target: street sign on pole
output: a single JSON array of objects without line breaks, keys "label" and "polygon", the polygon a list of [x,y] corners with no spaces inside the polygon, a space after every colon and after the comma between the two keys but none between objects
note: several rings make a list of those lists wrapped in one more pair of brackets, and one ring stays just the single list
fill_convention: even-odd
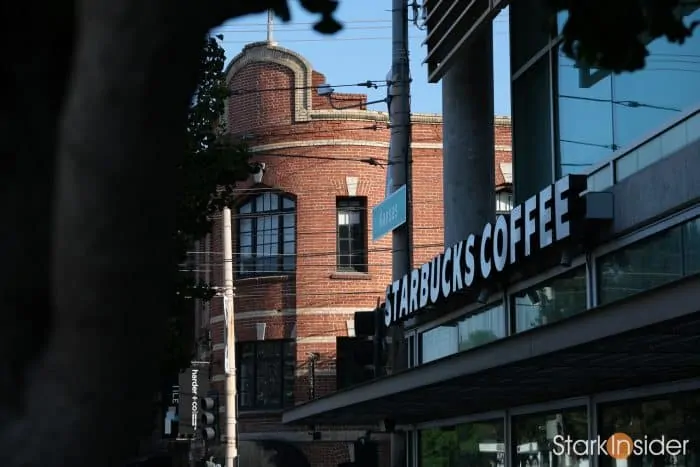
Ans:
[{"label": "street sign on pole", "polygon": [[407,218],[406,193],[406,186],[404,185],[384,199],[383,201],[372,209],[372,236],[374,242],[382,237],[405,223]]}]

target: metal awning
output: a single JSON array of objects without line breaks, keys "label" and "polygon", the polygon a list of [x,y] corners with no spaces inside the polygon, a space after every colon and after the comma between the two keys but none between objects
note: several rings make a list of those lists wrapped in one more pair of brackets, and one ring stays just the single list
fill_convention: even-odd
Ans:
[{"label": "metal awning", "polygon": [[677,282],[545,327],[538,328],[477,348],[323,397],[286,411],[282,422],[291,424],[356,425],[374,424],[384,419],[393,419],[398,424],[410,424],[607,391],[696,377],[700,370],[700,274]]}]

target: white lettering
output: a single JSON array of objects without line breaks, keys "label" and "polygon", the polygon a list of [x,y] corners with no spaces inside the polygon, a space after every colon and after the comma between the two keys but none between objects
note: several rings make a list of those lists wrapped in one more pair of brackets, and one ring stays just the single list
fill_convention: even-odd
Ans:
[{"label": "white lettering", "polygon": [[400,292],[401,281],[396,279],[393,283],[393,298],[392,302],[394,306],[393,307],[393,312],[392,314],[394,322],[399,318],[399,314]]},{"label": "white lettering", "polygon": [[399,312],[398,314],[400,319],[408,315],[408,290],[409,286],[408,281],[408,275],[404,275],[401,284],[401,295]]},{"label": "white lettering", "polygon": [[487,223],[484,227],[481,239],[480,256],[480,267],[482,276],[484,279],[488,279],[491,273],[492,266],[491,263],[491,258],[487,257],[487,244],[491,242],[492,234],[492,227],[491,223]]},{"label": "white lettering", "polygon": [[441,284],[440,274],[441,270],[441,256],[439,255],[432,259],[430,269],[430,299],[433,304],[438,301],[440,292]]},{"label": "white lettering", "polygon": [[552,450],[552,454],[556,456],[563,456],[566,451],[565,446],[564,437],[561,435],[555,435],[552,440],[553,446]]},{"label": "white lettering", "polygon": [[510,232],[509,237],[510,243],[510,259],[509,263],[512,265],[517,261],[519,245],[522,240],[522,232],[521,228],[522,216],[522,205],[517,205],[511,210],[509,222],[510,224]]},{"label": "white lettering", "polygon": [[[530,257],[536,252],[571,236],[572,211],[578,213],[578,206],[571,205],[571,199],[579,194],[574,192],[585,186],[585,176],[571,175],[559,180],[513,208],[508,216],[497,216],[494,223],[486,223],[480,235],[471,234],[466,239],[447,248],[443,252],[397,280],[387,289],[385,319],[387,325],[414,314],[423,308],[466,288],[472,287],[482,279],[489,281],[494,274],[504,272],[508,266]],[[392,222],[398,218],[399,208],[393,205],[380,214],[380,222]]]},{"label": "white lettering", "polygon": [[494,268],[498,272],[502,272],[506,265],[508,258],[508,249],[509,245],[508,234],[508,222],[504,216],[498,216],[495,223],[493,235],[492,246],[493,253],[492,255]]},{"label": "white lettering", "polygon": [[442,269],[441,280],[442,291],[443,297],[447,298],[450,294],[451,290],[451,274],[447,274],[448,265],[453,262],[452,255],[452,251],[451,247],[445,250],[443,257]]},{"label": "white lettering", "polygon": [[412,314],[419,309],[418,296],[419,281],[420,269],[413,269],[411,272],[410,288],[409,307],[409,314]]},{"label": "white lettering", "polygon": [[430,271],[431,263],[428,262],[423,264],[420,269],[420,287],[419,304],[420,308],[427,306],[429,297],[429,291]]},{"label": "white lettering", "polygon": [[392,322],[392,308],[393,310],[392,303],[392,284],[386,287],[385,298],[384,320],[386,327],[390,326]]},{"label": "white lettering", "polygon": [[552,221],[552,203],[553,189],[551,185],[541,190],[538,199],[539,204],[538,208],[539,226],[539,247],[542,249],[550,246],[553,242],[553,236],[551,223]]},{"label": "white lettering", "polygon": [[192,427],[196,430],[197,426],[198,416],[198,387],[199,389],[198,378],[199,370],[194,367],[191,371],[191,388],[192,392],[191,413],[191,423]]},{"label": "white lettering", "polygon": [[554,202],[555,228],[557,242],[570,236],[570,224],[568,219],[569,209],[569,198],[568,198],[570,187],[570,177],[568,176],[557,181],[554,186],[555,195]]},{"label": "white lettering", "polygon": [[465,287],[469,287],[473,284],[475,277],[476,270],[475,265],[474,249],[475,245],[476,239],[475,235],[470,234],[466,240],[465,257],[465,261],[466,269],[464,277],[464,283]]},{"label": "white lettering", "polygon": [[462,264],[463,250],[464,242],[462,241],[452,247],[452,256],[453,260],[452,265],[452,293],[459,291],[463,288],[463,279]]},{"label": "white lettering", "polygon": [[532,245],[532,238],[536,232],[536,220],[535,216],[537,207],[537,195],[525,200],[523,221],[524,225],[524,257],[529,257],[532,253],[533,250]]}]

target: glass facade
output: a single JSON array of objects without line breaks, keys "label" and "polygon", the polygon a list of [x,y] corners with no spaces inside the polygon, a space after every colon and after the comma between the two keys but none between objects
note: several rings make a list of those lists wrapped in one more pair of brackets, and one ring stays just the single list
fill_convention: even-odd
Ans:
[{"label": "glass facade", "polygon": [[[557,177],[571,173],[586,173],[594,165],[610,156],[613,151],[632,145],[651,133],[672,123],[683,112],[690,110],[700,104],[700,37],[696,34],[682,46],[668,42],[665,38],[650,42],[646,68],[637,72],[614,75],[605,70],[594,69],[577,64],[558,51],[552,53],[557,74],[558,91],[559,155],[560,172]],[[687,23],[700,20],[700,10],[686,11]],[[686,142],[681,138],[677,138],[675,150],[681,148]]]},{"label": "glass facade", "polygon": [[588,439],[588,416],[586,408],[578,408],[549,413],[528,415],[512,418],[512,443],[511,454],[513,467],[586,467],[590,466],[588,458],[579,457],[563,452],[559,452],[557,448],[559,441],[569,437],[574,440],[581,439]]},{"label": "glass facade", "polygon": [[[525,289],[503,292],[504,301],[469,312],[459,318],[418,333],[417,364],[423,364],[461,352],[519,333],[576,316],[591,308],[617,301],[670,283],[700,272],[700,218],[696,217],[608,253],[591,255],[585,264],[577,266]],[[593,291],[593,278],[597,288]]]},{"label": "glass facade", "polygon": [[491,342],[506,336],[506,320],[505,309],[502,303],[475,312],[427,331],[421,334],[421,362],[426,363]]},{"label": "glass facade", "polygon": [[598,304],[606,304],[648,290],[664,285],[690,275],[700,272],[700,217],[608,254],[598,259]]},{"label": "glass facade", "polygon": [[[512,467],[656,467],[700,467],[700,390],[668,393],[642,399],[626,399],[596,404],[595,416],[584,407],[565,408],[500,418],[429,429],[419,431],[418,467],[503,467],[507,456]],[[630,455],[622,455],[629,446]]]},{"label": "glass facade", "polygon": [[[557,36],[568,16],[564,11],[557,16],[557,27],[548,28],[547,9],[541,0],[528,0],[510,8],[513,136],[516,203],[520,203],[554,180],[570,173],[587,173],[618,150],[628,148],[679,120],[685,112],[697,109],[700,104],[700,34],[695,34],[681,46],[662,38],[649,43],[646,68],[635,72],[613,75],[606,70],[594,69],[575,62],[563,55]],[[635,166],[617,168],[621,175],[639,169],[660,158],[658,154],[669,155],[700,136],[689,135],[685,126],[648,145],[626,164]],[[700,20],[700,10],[697,3],[688,3],[682,13],[687,24]]]},{"label": "glass facade", "polygon": [[420,467],[503,467],[505,454],[504,441],[504,420],[500,420],[462,424],[454,426],[424,430],[420,431],[419,462]]},{"label": "glass facade", "polygon": [[609,456],[599,456],[599,467],[697,467],[700,463],[700,394],[697,391],[690,393],[676,393],[649,400],[631,400],[600,406],[598,410],[599,415],[598,430],[602,439],[607,439],[615,433],[624,433],[634,440],[658,440],[653,446],[650,442],[647,452],[632,453],[627,459],[617,460]]},{"label": "glass facade", "polygon": [[585,266],[572,269],[564,274],[530,288],[517,293],[512,296],[512,308],[514,316],[513,323],[513,332],[517,333],[565,319],[587,310],[587,279]]}]

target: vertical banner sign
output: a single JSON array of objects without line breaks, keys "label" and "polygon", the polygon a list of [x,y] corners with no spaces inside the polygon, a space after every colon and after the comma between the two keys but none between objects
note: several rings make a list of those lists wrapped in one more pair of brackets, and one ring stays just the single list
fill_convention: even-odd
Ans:
[{"label": "vertical banner sign", "polygon": [[164,420],[163,431],[163,438],[169,439],[176,438],[178,434],[178,415],[180,392],[179,385],[175,383],[166,386],[163,391],[162,395]]},{"label": "vertical banner sign", "polygon": [[199,368],[193,366],[180,373],[179,380],[180,391],[179,398],[179,421],[178,425],[179,437],[195,437],[199,426],[199,422],[202,412],[200,406],[201,398],[206,397],[209,389],[208,372],[205,368]]}]

